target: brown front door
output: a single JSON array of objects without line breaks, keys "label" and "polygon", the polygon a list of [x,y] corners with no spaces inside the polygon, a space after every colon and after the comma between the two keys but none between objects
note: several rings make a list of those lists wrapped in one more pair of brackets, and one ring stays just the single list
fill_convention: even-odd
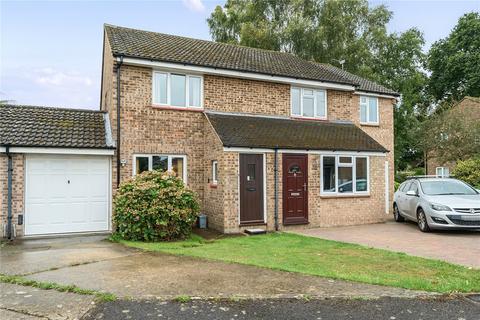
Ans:
[{"label": "brown front door", "polygon": [[259,154],[240,154],[240,224],[247,224],[262,223],[264,222],[263,193],[263,155]]},{"label": "brown front door", "polygon": [[301,224],[308,223],[308,160],[307,155],[299,154],[283,154],[283,224]]}]

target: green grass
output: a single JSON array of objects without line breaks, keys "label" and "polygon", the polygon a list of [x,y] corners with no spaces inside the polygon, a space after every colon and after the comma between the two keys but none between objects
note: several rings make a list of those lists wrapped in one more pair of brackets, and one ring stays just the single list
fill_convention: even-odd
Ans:
[{"label": "green grass", "polygon": [[440,261],[410,256],[399,253],[356,245],[286,233],[273,233],[265,235],[248,237],[236,237],[207,241],[197,235],[193,235],[185,241],[148,243],[117,240],[125,245],[146,250],[243,264],[337,279],[349,280],[358,282],[445,293],[462,292],[480,292],[480,270],[469,268]]},{"label": "green grass", "polygon": [[33,287],[45,290],[53,290],[63,292],[67,292],[74,293],[82,295],[94,295],[99,301],[104,302],[114,301],[117,299],[115,295],[110,293],[106,293],[93,290],[80,288],[74,285],[63,285],[51,282],[42,282],[34,280],[28,279],[24,277],[16,275],[8,275],[0,274],[0,282]]}]

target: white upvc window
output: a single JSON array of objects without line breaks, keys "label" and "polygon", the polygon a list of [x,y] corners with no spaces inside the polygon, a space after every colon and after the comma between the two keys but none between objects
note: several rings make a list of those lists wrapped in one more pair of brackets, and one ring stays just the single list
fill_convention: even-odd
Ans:
[{"label": "white upvc window", "polygon": [[212,183],[213,185],[217,185],[218,183],[218,161],[214,160],[213,162],[212,160]]},{"label": "white upvc window", "polygon": [[447,167],[436,167],[436,176],[439,177],[449,177],[449,168]]},{"label": "white upvc window", "polygon": [[321,194],[326,195],[369,194],[369,157],[365,156],[328,155],[321,155],[321,172],[320,176]]},{"label": "white upvc window", "polygon": [[379,117],[378,98],[370,96],[360,96],[360,123],[362,124],[379,125]]},{"label": "white upvc window", "polygon": [[303,88],[297,87],[291,87],[291,116],[310,118],[321,119],[327,119],[327,91],[322,89]]},{"label": "white upvc window", "polygon": [[172,172],[183,180],[184,183],[187,183],[187,157],[184,155],[176,155],[154,154],[137,154],[133,156],[133,176],[141,173],[145,171],[159,170]]},{"label": "white upvc window", "polygon": [[159,105],[177,107],[203,108],[203,77],[198,75],[191,75],[157,71],[153,71],[152,88],[152,101],[154,105]]}]

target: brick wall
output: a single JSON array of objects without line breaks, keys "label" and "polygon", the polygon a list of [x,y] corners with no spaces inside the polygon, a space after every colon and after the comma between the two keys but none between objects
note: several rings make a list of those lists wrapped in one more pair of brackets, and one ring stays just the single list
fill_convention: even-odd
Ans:
[{"label": "brick wall", "polygon": [[[24,214],[24,156],[21,154],[14,154],[13,158],[12,194],[12,210],[13,218],[12,223],[16,225],[17,236],[23,236],[23,226],[17,226],[18,214]],[[2,226],[7,224],[8,206],[7,208],[8,192],[7,175],[8,157],[4,155],[0,155],[0,214]]]},{"label": "brick wall", "polygon": [[[187,156],[188,183],[191,188],[198,193],[202,203],[202,211],[208,215],[210,226],[223,232],[239,232],[239,184],[238,170],[239,154],[234,152],[224,152],[220,142],[202,112],[171,110],[153,107],[151,99],[152,69],[123,65],[121,71],[121,117],[122,127],[121,158],[127,161],[125,166],[120,169],[122,180],[132,176],[133,154],[178,154]],[[380,122],[379,126],[364,126],[359,124],[359,96],[345,91],[327,90],[329,120],[350,120],[392,152],[385,157],[370,157],[370,197],[329,198],[320,197],[319,186],[320,180],[319,155],[309,155],[309,210],[310,222],[309,227],[357,224],[383,221],[388,217],[385,213],[384,184],[385,159],[390,163],[390,202],[393,196],[393,99],[379,98]],[[204,75],[204,105],[206,110],[226,111],[288,116],[290,112],[290,90],[288,85],[259,81]],[[101,104],[110,114],[114,139],[116,132],[116,96],[116,70],[104,65],[104,72],[112,73],[112,76],[104,76],[104,89],[113,93],[104,92],[105,101]],[[274,157],[273,153],[268,153],[266,157],[267,175],[267,224],[270,231],[274,226]],[[282,213],[282,199],[281,154],[279,154],[278,211],[281,229]],[[213,188],[209,182],[211,175],[211,163],[215,159],[219,164],[219,184]],[[113,177],[113,184],[116,185],[115,175],[116,169],[114,160]]]}]

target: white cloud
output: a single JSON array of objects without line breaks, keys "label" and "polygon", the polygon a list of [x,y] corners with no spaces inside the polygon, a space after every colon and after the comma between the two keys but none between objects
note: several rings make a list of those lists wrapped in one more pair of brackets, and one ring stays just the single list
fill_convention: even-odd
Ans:
[{"label": "white cloud", "polygon": [[58,86],[73,85],[77,84],[87,86],[92,86],[93,82],[90,77],[80,75],[76,73],[68,73],[56,70],[52,68],[43,68],[35,70],[33,75],[31,75],[36,83],[42,85]]},{"label": "white cloud", "polygon": [[201,0],[183,0],[183,4],[189,9],[193,11],[199,12],[203,12],[205,9],[205,7]]}]

